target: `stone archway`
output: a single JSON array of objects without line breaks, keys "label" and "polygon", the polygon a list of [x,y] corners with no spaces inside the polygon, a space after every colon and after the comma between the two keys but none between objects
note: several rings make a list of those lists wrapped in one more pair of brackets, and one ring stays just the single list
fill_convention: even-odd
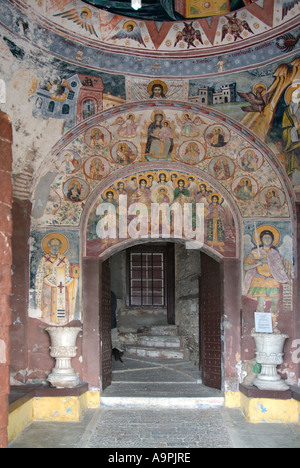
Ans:
[{"label": "stone archway", "polygon": [[[110,243],[106,240],[89,237],[92,224],[98,223],[97,212],[100,200],[104,201],[103,193],[107,193],[114,188],[116,182],[137,176],[134,167],[118,171],[117,177],[107,179],[100,184],[93,197],[93,202],[87,204],[83,217],[81,230],[82,234],[83,270],[83,341],[84,377],[93,385],[107,386],[103,382],[102,372],[106,365],[102,363],[103,353],[101,349],[103,342],[108,340],[103,340],[103,324],[101,312],[105,290],[103,290],[103,270],[109,258],[116,253],[137,244],[143,244],[151,241],[151,237],[135,239],[130,238],[114,240]],[[226,241],[222,242],[219,238],[210,238],[206,231],[205,242],[201,249],[205,253],[217,261],[220,281],[219,287],[221,296],[222,310],[221,320],[224,333],[221,359],[222,363],[222,378],[219,384],[222,388],[231,387],[231,383],[224,383],[232,379],[236,389],[237,384],[235,376],[235,357],[233,353],[232,345],[234,341],[234,350],[239,353],[240,345],[240,337],[238,332],[227,333],[228,328],[235,328],[235,324],[239,322],[241,295],[241,270],[239,254],[241,249],[238,244],[241,238],[239,217],[234,203],[227,195],[227,199],[223,200],[234,221],[235,230],[232,239],[226,232]],[[156,175],[177,170],[179,179],[184,174],[185,166],[178,164],[167,163],[158,165],[152,164],[139,164],[139,175],[143,178],[144,171]],[[208,185],[214,182],[212,194],[223,193],[222,189],[219,184],[200,171],[195,170],[187,172]],[[225,220],[220,214],[218,228],[224,230],[225,237]],[[185,243],[190,240],[182,238],[180,243]],[[179,241],[171,236],[168,241]],[[206,208],[207,214],[212,206]],[[216,203],[215,211],[220,207]],[[93,229],[93,235],[99,231]],[[234,238],[234,247],[232,250],[232,242]],[[161,235],[161,241],[165,240]],[[224,226],[220,220],[223,219]],[[210,224],[208,220],[206,227]]]},{"label": "stone archway", "polygon": [[[253,232],[255,225],[272,224],[289,242],[288,259],[290,263],[294,251],[292,235],[295,228],[293,217],[295,213],[294,198],[290,183],[280,163],[265,144],[241,124],[214,110],[190,103],[154,101],[145,101],[138,103],[130,103],[104,111],[78,125],[55,145],[52,154],[52,163],[56,170],[55,187],[44,208],[44,213],[34,225],[39,239],[50,229],[63,234],[74,246],[74,264],[83,263],[80,272],[84,315],[78,307],[76,318],[82,320],[85,328],[83,377],[94,386],[99,386],[99,324],[93,320],[99,313],[99,304],[101,268],[98,260],[108,258],[118,248],[123,249],[131,239],[126,239],[103,246],[97,235],[97,207],[104,199],[105,192],[112,191],[111,201],[115,200],[119,181],[127,181],[133,175],[147,176],[152,172],[157,177],[160,172],[176,172],[179,178],[183,175],[197,178],[198,187],[202,181],[217,197],[217,205],[227,205],[229,217],[234,220],[235,242],[231,246],[218,237],[217,229],[211,229],[211,239],[208,235],[203,247],[209,255],[222,259],[225,279],[235,278],[223,285],[224,291],[225,364],[224,381],[227,389],[237,391],[238,383],[236,366],[241,357],[240,319],[242,288],[242,270],[241,261],[244,247],[253,248]],[[161,138],[158,144],[152,144],[148,132],[157,115],[165,116],[166,130],[170,122],[173,129],[173,145]],[[282,205],[279,209],[266,206],[264,195],[267,188],[277,188]],[[244,158],[249,150],[256,167],[246,167]],[[69,169],[66,162],[68,151],[72,154],[76,167]],[[255,302],[250,298],[249,316],[253,317]],[[121,144],[126,143],[126,155],[120,154]],[[58,210],[53,210],[53,202],[57,199]],[[94,346],[93,356],[89,355],[90,346]],[[81,193],[76,193],[76,188],[81,184]],[[234,336],[234,347],[230,341],[230,336]],[[127,122],[129,116],[133,116],[133,122]],[[131,134],[128,129],[124,124],[130,125]],[[192,129],[197,136],[191,137]],[[193,153],[195,142],[198,149]],[[243,241],[243,236],[249,243]]]}]

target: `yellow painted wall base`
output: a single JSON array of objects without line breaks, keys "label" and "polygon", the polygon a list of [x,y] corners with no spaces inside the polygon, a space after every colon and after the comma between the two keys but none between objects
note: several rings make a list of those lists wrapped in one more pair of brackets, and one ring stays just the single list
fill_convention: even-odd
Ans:
[{"label": "yellow painted wall base", "polygon": [[33,422],[40,421],[47,421],[64,422],[79,421],[85,409],[95,409],[100,407],[100,395],[99,391],[88,391],[78,397],[43,397],[41,398],[35,397],[28,401],[18,408],[13,411],[9,414],[8,435],[8,441],[11,442],[17,438],[22,433],[26,427],[30,426]]},{"label": "yellow painted wall base", "polygon": [[242,393],[238,392],[229,391],[225,393],[225,406],[229,408],[240,408],[241,406],[241,394]]},{"label": "yellow painted wall base", "polygon": [[248,398],[242,394],[241,397],[241,407],[245,416],[249,422],[254,423],[299,423],[300,403],[293,399],[285,400],[261,398]]},{"label": "yellow painted wall base", "polygon": [[241,408],[247,420],[252,423],[300,423],[300,402],[293,399],[283,400],[279,399],[259,398],[249,398],[242,393],[229,391],[225,395],[225,406],[228,408]]}]

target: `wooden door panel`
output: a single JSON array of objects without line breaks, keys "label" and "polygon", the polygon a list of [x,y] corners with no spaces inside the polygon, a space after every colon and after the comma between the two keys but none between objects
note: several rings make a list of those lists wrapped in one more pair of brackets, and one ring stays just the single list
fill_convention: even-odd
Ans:
[{"label": "wooden door panel", "polygon": [[221,265],[210,257],[201,253],[201,267],[200,292],[199,304],[200,308],[200,361],[202,369],[202,379],[204,385],[214,388],[221,389],[222,383],[222,374],[221,367],[222,353],[221,330],[221,318],[222,314],[221,307],[222,302],[221,297]]},{"label": "wooden door panel", "polygon": [[100,351],[101,373],[102,390],[104,390],[112,383],[112,360],[111,356],[112,352],[111,341],[111,285],[110,262],[108,260],[102,263],[102,297],[99,324],[100,322]]}]

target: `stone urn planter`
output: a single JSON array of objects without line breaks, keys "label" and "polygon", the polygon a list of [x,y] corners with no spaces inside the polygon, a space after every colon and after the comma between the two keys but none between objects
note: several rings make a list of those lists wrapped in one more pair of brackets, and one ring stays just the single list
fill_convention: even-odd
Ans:
[{"label": "stone urn planter", "polygon": [[262,366],[261,371],[253,382],[253,385],[262,390],[284,391],[289,389],[289,387],[277,372],[277,366],[283,363],[283,349],[285,341],[288,337],[288,335],[279,333],[253,333],[251,334],[255,341],[256,347],[256,361]]},{"label": "stone urn planter", "polygon": [[75,372],[71,365],[71,359],[76,356],[77,352],[76,341],[78,335],[81,330],[81,327],[49,327],[45,329],[49,334],[51,339],[50,354],[51,357],[55,358],[56,364],[51,373],[47,379],[53,387],[60,388],[72,388],[78,385],[80,381],[78,376]]}]

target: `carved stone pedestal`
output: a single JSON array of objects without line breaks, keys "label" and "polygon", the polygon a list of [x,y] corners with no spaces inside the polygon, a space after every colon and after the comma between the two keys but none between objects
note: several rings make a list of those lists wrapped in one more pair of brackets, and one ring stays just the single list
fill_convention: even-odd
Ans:
[{"label": "carved stone pedestal", "polygon": [[77,386],[80,382],[78,375],[74,371],[71,365],[71,359],[76,356],[77,349],[76,345],[76,341],[78,334],[82,329],[78,327],[49,327],[45,329],[49,334],[51,339],[50,356],[56,359],[56,364],[47,380],[50,382],[53,387],[60,388],[72,388]]},{"label": "carved stone pedestal", "polygon": [[280,376],[277,371],[277,366],[283,363],[283,351],[284,343],[288,336],[280,333],[252,333],[252,337],[254,338],[256,345],[256,360],[262,367],[261,371],[252,384],[261,390],[271,390],[280,391],[289,390],[289,386],[285,382]]}]

